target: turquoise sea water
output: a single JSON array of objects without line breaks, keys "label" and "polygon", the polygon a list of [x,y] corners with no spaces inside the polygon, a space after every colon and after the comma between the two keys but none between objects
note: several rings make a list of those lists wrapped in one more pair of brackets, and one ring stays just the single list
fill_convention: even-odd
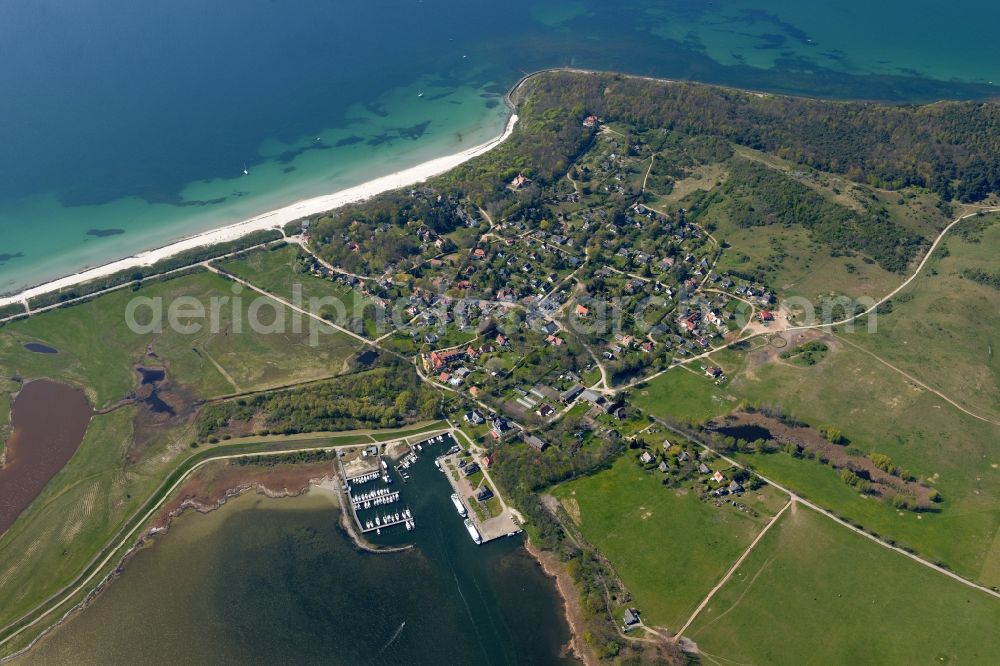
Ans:
[{"label": "turquoise sea water", "polygon": [[1000,19],[1000,5],[979,0],[938,3],[915,1],[805,3],[788,0],[649,0],[492,3],[464,0],[320,0],[133,3],[122,0],[94,0],[84,3],[41,0],[0,6],[0,294],[95,265],[310,196],[333,191],[479,143],[501,131],[505,114],[499,95],[525,71],[560,65],[617,70],[826,97],[912,100],[989,97],[1000,74],[991,31]]}]

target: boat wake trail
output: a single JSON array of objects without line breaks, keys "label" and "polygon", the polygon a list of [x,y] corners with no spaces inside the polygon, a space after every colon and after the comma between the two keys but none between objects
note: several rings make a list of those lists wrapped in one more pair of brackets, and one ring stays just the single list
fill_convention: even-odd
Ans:
[{"label": "boat wake trail", "polygon": [[372,661],[374,662],[377,659],[393,644],[402,632],[405,627],[406,622],[404,620],[386,644],[382,646],[382,647],[375,656]]}]

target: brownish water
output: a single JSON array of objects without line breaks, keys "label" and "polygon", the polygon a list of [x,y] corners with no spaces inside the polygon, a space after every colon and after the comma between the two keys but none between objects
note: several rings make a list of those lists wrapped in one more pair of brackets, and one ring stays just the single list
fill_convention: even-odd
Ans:
[{"label": "brownish water", "polygon": [[25,384],[13,403],[12,420],[13,432],[6,445],[6,462],[0,470],[0,534],[4,533],[39,494],[56,473],[65,466],[80,445],[93,412],[83,392],[72,387],[48,380],[35,380]]}]

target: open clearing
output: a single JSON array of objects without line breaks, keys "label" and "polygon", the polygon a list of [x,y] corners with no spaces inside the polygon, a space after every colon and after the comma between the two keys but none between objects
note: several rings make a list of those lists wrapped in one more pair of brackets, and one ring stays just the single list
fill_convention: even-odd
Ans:
[{"label": "open clearing", "polygon": [[[1000,423],[1000,289],[963,278],[963,270],[979,270],[994,275],[1000,274],[1000,216],[990,215],[982,218],[970,218],[956,227],[937,251],[925,271],[892,300],[892,313],[879,313],[876,335],[856,334],[848,338],[924,383],[940,391],[971,411]],[[978,224],[989,224],[983,230],[971,231]]]},{"label": "open clearing", "polygon": [[842,344],[814,366],[804,367],[780,361],[769,347],[743,354],[743,362],[734,362],[734,353],[725,367],[732,380],[722,387],[682,369],[673,369],[636,392],[636,403],[651,414],[685,420],[702,417],[714,405],[718,414],[729,413],[741,400],[779,408],[790,416],[815,426],[832,425],[840,429],[861,452],[888,454],[896,465],[929,482],[945,497],[939,511],[921,514],[896,510],[888,503],[862,495],[842,482],[835,471],[817,461],[794,458],[785,453],[745,456],[741,459],[792,490],[881,535],[913,549],[928,560],[940,562],[987,585],[1000,585],[1000,559],[995,552],[1000,519],[1000,455],[994,446],[1000,437],[1000,429],[971,417],[871,359],[865,352]]},{"label": "open clearing", "polygon": [[343,326],[349,326],[355,318],[365,320],[366,329],[354,331],[374,338],[374,321],[371,316],[371,301],[349,287],[329,279],[324,279],[302,270],[298,257],[309,256],[300,248],[291,244],[275,248],[255,251],[242,258],[229,260],[218,265],[221,269],[247,281],[264,290],[282,299],[294,302],[295,294],[300,293],[303,307],[311,312],[310,299],[318,299],[315,313],[325,318],[329,318]]},{"label": "open clearing", "polygon": [[[233,298],[235,294],[230,281],[211,273],[199,273],[148,285],[135,292],[124,290],[105,295],[85,304],[52,311],[4,326],[0,340],[0,374],[26,378],[45,377],[70,383],[84,389],[97,409],[117,402],[136,387],[138,377],[133,367],[141,363],[157,367],[166,366],[168,380],[191,389],[201,398],[272,387],[339,374],[345,359],[357,350],[356,342],[325,327],[315,347],[309,345],[309,322],[304,322],[301,333],[291,332],[291,316],[285,307],[267,299],[260,309],[259,321],[271,325],[277,313],[285,318],[289,333],[255,334],[247,314],[256,295],[243,293],[237,313],[243,324],[242,333],[235,332],[232,301],[226,302],[219,309],[219,329],[214,335],[206,320],[200,331],[189,334],[175,332],[166,322],[169,305],[181,297],[191,297],[209,310],[212,298]],[[130,300],[139,296],[163,303],[164,321],[162,332],[136,334],[126,325],[126,309]],[[22,346],[29,342],[40,342],[59,350],[58,354],[33,354]],[[135,320],[145,324],[151,315],[149,307],[139,308]],[[156,357],[146,354],[151,348]]]},{"label": "open clearing", "polygon": [[698,643],[705,664],[985,664],[994,663],[1000,644],[1000,602],[883,548],[802,506],[786,512],[699,616],[686,635]]},{"label": "open clearing", "polygon": [[609,559],[633,596],[632,605],[639,608],[647,625],[679,629],[702,600],[783,504],[785,496],[767,487],[744,496],[741,500],[760,514],[753,517],[727,504],[717,507],[711,502],[700,500],[697,492],[687,488],[670,488],[661,483],[663,475],[656,470],[646,471],[628,453],[616,461],[611,469],[561,485],[554,492],[578,525],[584,537]]}]

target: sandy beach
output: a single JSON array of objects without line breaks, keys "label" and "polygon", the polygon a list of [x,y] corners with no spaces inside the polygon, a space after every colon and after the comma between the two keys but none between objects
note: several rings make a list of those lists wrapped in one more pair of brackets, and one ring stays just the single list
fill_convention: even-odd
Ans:
[{"label": "sandy beach", "polygon": [[503,142],[512,134],[518,118],[517,114],[512,114],[503,133],[494,139],[461,152],[432,160],[340,191],[303,200],[240,222],[182,239],[164,246],[32,287],[10,296],[0,297],[0,307],[26,301],[34,297],[90,281],[132,268],[150,265],[188,250],[232,241],[253,232],[281,227],[290,222],[373,197],[381,193],[414,185],[446,172],[467,161],[487,152]]}]

